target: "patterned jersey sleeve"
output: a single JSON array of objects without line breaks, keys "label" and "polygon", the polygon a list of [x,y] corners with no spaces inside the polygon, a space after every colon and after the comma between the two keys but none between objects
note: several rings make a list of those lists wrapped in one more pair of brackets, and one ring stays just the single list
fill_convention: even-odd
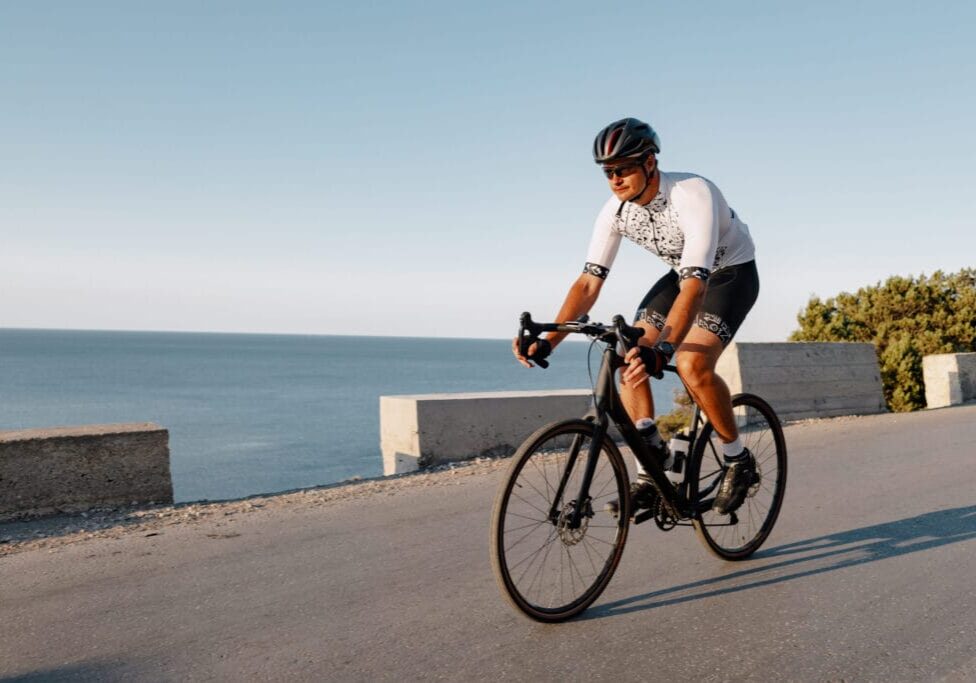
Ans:
[{"label": "patterned jersey sleeve", "polygon": [[711,273],[719,241],[720,225],[720,203],[715,196],[717,192],[709,181],[703,178],[695,178],[690,182],[682,183],[682,206],[679,212],[681,227],[684,234],[684,245],[678,270],[680,280],[694,277],[706,282]]},{"label": "patterned jersey sleeve", "polygon": [[583,271],[602,279],[606,278],[618,251],[621,239],[621,235],[614,228],[619,202],[612,198],[603,206],[596,220]]}]

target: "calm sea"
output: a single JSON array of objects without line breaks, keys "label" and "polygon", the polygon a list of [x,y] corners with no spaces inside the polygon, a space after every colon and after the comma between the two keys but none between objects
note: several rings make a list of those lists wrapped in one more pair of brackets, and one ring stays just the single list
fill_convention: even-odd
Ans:
[{"label": "calm sea", "polygon": [[[224,499],[331,483],[356,476],[371,477],[383,474],[379,442],[379,399],[381,395],[479,391],[587,388],[587,343],[562,344],[549,370],[525,370],[511,358],[510,341],[373,337],[21,330],[0,330],[0,430],[84,424],[151,421],[169,429],[174,490],[177,501]],[[670,410],[676,379],[671,375],[654,385],[654,394],[660,411]],[[594,374],[600,358],[596,349],[592,356]]]}]

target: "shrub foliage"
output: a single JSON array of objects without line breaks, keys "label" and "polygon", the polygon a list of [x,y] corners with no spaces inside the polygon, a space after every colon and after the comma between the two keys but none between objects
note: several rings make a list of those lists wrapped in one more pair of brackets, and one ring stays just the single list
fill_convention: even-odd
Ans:
[{"label": "shrub foliage", "polygon": [[668,440],[683,429],[690,427],[694,411],[694,404],[685,390],[681,389],[675,389],[673,394],[674,408],[671,412],[660,416],[655,420],[663,439]]},{"label": "shrub foliage", "polygon": [[925,407],[922,361],[924,355],[976,351],[976,268],[949,274],[937,271],[930,276],[910,277],[894,276],[882,283],[860,289],[854,294],[844,292],[823,301],[814,296],[797,316],[799,328],[790,335],[791,341],[873,342],[878,353],[885,397],[890,410],[903,412]]}]

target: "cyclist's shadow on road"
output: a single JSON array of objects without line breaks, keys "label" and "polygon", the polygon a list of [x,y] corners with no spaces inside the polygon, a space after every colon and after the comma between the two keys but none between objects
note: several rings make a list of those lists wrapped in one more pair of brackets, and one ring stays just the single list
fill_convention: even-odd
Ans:
[{"label": "cyclist's shadow on road", "polygon": [[763,564],[721,576],[683,584],[595,606],[582,615],[582,619],[600,618],[671,605],[743,591],[927,550],[954,543],[976,539],[976,505],[933,512],[900,520],[822,536],[770,548],[756,553],[754,560]]}]

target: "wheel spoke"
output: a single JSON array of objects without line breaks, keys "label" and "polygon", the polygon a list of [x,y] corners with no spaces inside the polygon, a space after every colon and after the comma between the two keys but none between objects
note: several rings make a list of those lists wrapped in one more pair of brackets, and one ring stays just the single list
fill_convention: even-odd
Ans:
[{"label": "wheel spoke", "polygon": [[515,517],[519,517],[519,518],[541,523],[548,523],[551,521],[547,518],[540,520],[534,517],[530,517],[516,513],[508,512],[507,516]]},{"label": "wheel spoke", "polygon": [[[551,487],[545,474],[543,472],[543,477],[545,482],[547,491],[552,490],[553,495],[541,492],[527,477],[524,481],[524,485],[528,486],[533,490],[543,499],[551,503],[554,499],[554,494],[556,493],[556,489]],[[520,477],[519,482],[523,481]],[[538,472],[538,467],[535,468]]]},{"label": "wheel spoke", "polygon": [[[548,556],[555,544],[553,542],[556,538],[555,534],[549,538],[543,547],[545,548],[545,552],[543,554],[541,548],[530,557],[535,558],[541,554],[542,560],[539,565],[539,568],[536,573],[537,577],[545,565]],[[526,568],[523,573],[523,577],[529,570],[534,562],[534,558]],[[515,565],[510,569],[513,569],[519,565]],[[534,584],[535,580],[534,578],[533,581],[530,585]]]},{"label": "wheel spoke", "polygon": [[510,551],[532,535],[538,527],[537,526],[524,534],[521,538],[505,548],[506,553]]},{"label": "wheel spoke", "polygon": [[533,524],[528,524],[517,527],[512,527],[510,528],[506,527],[505,532],[507,534],[514,532],[520,531],[527,528],[536,528],[541,525],[548,523],[548,520],[539,521],[537,520],[532,523]]},{"label": "wheel spoke", "polygon": [[594,575],[598,573],[597,565],[593,558],[593,554],[596,552],[595,549],[591,552],[590,547],[590,540],[584,537],[581,544],[583,548],[585,554],[587,558],[590,562],[591,567]]},{"label": "wheel spoke", "polygon": [[520,496],[513,491],[512,496],[516,498],[545,516],[548,517],[548,511],[543,510],[535,505],[531,503],[524,498]]}]

